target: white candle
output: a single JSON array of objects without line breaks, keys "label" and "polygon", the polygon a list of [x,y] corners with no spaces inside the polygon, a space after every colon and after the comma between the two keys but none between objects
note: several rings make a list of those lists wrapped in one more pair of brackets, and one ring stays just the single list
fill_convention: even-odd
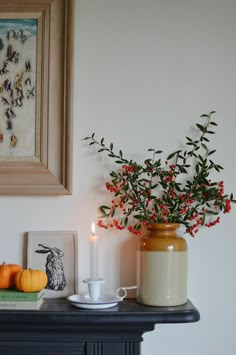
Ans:
[{"label": "white candle", "polygon": [[92,233],[90,236],[90,279],[93,280],[97,280],[98,278],[98,237],[95,233],[95,225],[93,221],[92,228]]}]

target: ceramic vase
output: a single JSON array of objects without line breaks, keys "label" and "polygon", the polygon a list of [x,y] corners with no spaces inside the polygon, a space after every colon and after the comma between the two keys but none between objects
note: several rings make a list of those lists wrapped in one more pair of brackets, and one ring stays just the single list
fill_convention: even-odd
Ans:
[{"label": "ceramic vase", "polygon": [[138,290],[137,301],[142,304],[154,306],[175,306],[183,304],[187,301],[187,271],[188,267],[187,244],[185,239],[177,235],[176,231],[179,227],[179,224],[173,223],[168,224],[162,223],[148,225],[148,229],[149,233],[144,237],[140,239],[137,250],[137,276]]}]

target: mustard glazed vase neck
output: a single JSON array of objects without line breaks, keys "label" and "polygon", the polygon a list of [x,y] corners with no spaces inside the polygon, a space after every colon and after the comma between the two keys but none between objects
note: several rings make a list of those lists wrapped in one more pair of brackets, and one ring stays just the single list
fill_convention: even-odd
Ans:
[{"label": "mustard glazed vase neck", "polygon": [[147,227],[147,229],[151,232],[152,236],[177,236],[176,232],[180,225],[177,223],[152,223],[154,224],[149,224]]},{"label": "mustard glazed vase neck", "polygon": [[154,224],[147,225],[148,233],[145,237],[141,239],[140,244],[140,249],[144,251],[187,251],[187,243],[185,239],[177,235],[177,229],[181,226],[177,223],[156,223]]}]

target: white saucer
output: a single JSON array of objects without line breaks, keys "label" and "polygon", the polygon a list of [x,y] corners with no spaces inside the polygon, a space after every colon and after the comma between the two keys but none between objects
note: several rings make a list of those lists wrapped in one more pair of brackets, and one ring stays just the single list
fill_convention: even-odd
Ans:
[{"label": "white saucer", "polygon": [[113,307],[117,305],[122,299],[116,297],[111,295],[107,295],[103,294],[98,300],[91,300],[90,296],[87,294],[74,294],[76,295],[72,295],[67,298],[70,303],[74,306],[81,308],[88,309],[103,309]]}]

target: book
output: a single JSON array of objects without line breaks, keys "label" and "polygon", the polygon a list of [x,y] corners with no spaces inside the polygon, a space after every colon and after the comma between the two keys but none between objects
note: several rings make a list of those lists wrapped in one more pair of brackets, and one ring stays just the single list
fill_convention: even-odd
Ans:
[{"label": "book", "polygon": [[0,301],[0,310],[39,310],[44,301],[43,297],[42,297],[35,301]]},{"label": "book", "polygon": [[15,289],[0,289],[0,302],[3,301],[36,301],[42,297],[44,293],[44,289],[40,291],[36,292],[25,292],[19,291]]}]

